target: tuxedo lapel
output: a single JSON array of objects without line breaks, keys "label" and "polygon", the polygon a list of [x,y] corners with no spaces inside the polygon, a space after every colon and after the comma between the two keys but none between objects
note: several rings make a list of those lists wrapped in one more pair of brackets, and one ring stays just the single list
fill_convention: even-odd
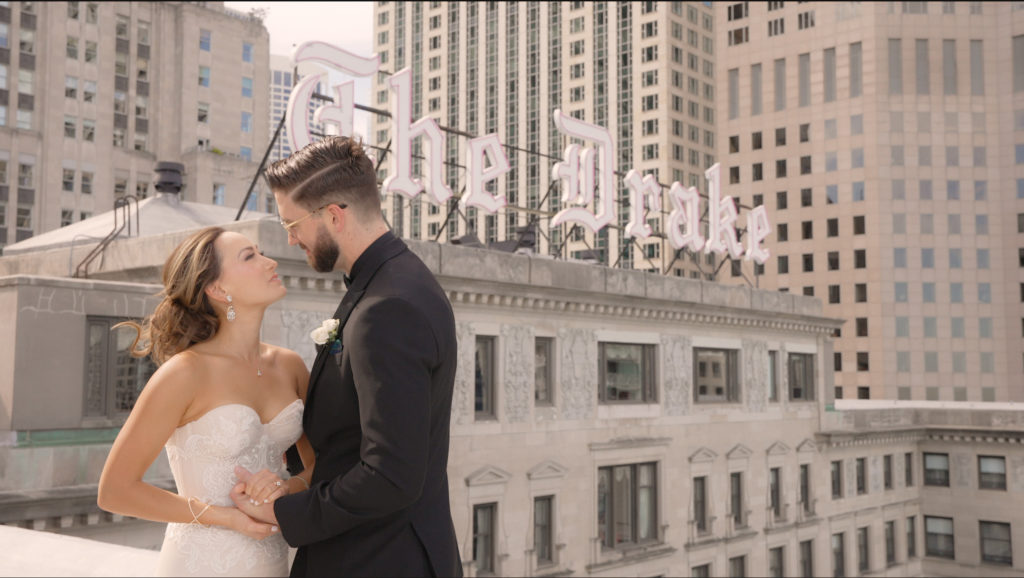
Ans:
[{"label": "tuxedo lapel", "polygon": [[[311,370],[307,397],[305,418],[313,414],[309,407],[313,401],[313,394],[319,381],[320,376],[325,364],[331,357],[330,350],[332,345],[328,343],[318,347],[318,353]],[[337,332],[337,338],[342,340],[342,332],[346,323],[354,308],[365,291],[357,291],[350,289],[343,298],[333,317],[339,320],[339,326]]]},{"label": "tuxedo lapel", "polygon": [[[337,332],[337,339],[341,339],[344,348],[343,332],[346,324],[353,310],[365,293],[370,282],[382,265],[407,249],[406,245],[399,239],[388,233],[390,238],[386,239],[376,252],[367,255],[368,259],[365,266],[343,297],[333,317],[339,321],[339,326]],[[304,425],[313,413],[314,393],[320,380],[320,376],[326,363],[332,356],[330,352],[331,344],[326,344],[320,347],[310,374],[310,379],[306,399],[306,409],[304,413]]]}]

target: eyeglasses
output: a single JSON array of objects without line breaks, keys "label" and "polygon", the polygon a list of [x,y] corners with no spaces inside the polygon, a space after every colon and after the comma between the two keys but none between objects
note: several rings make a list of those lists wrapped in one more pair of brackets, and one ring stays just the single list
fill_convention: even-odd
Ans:
[{"label": "eyeglasses", "polygon": [[286,232],[290,234],[298,224],[331,205],[336,205],[340,208],[343,209],[347,208],[347,204],[341,203],[328,203],[310,212],[294,221],[286,222],[283,220],[279,220],[280,224],[285,230]]}]

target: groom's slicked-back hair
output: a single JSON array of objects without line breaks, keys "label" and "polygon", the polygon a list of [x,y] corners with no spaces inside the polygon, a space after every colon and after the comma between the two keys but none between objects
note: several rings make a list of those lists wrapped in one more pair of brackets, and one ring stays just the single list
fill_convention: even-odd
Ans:
[{"label": "groom's slicked-back hair", "polygon": [[311,212],[329,203],[343,203],[366,215],[380,215],[381,208],[375,169],[372,161],[366,154],[360,142],[351,138],[342,136],[329,136],[308,145],[285,159],[276,161],[265,170],[265,177],[273,192],[286,195],[291,201]]}]

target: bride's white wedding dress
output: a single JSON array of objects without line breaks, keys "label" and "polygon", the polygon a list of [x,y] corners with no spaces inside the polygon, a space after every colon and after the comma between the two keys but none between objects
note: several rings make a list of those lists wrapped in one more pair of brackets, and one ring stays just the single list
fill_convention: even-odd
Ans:
[{"label": "bride's white wedding dress", "polygon": [[[256,411],[249,406],[237,403],[218,406],[196,420],[176,429],[166,444],[168,460],[180,495],[194,497],[204,503],[220,506],[234,506],[228,494],[237,482],[234,466],[241,466],[254,473],[265,468],[284,478],[288,477],[282,455],[302,434],[303,402],[297,399],[266,424],[262,423]],[[286,576],[288,572],[288,546],[279,532],[261,541],[222,527],[172,523],[167,527],[157,566],[157,576]]]}]

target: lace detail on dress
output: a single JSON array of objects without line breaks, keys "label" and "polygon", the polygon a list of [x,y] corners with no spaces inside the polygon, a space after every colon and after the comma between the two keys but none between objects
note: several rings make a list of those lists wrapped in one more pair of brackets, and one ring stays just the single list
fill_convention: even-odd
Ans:
[{"label": "lace detail on dress", "polygon": [[[196,420],[177,429],[166,444],[167,456],[180,496],[192,496],[211,505],[231,506],[230,491],[237,482],[233,471],[236,465],[255,472],[265,468],[287,478],[283,454],[302,435],[302,400],[296,400],[265,425],[255,410],[243,404],[229,404],[216,407]],[[158,575],[209,575],[282,576],[287,574],[287,544],[279,533],[259,542],[222,527],[205,527],[192,524],[168,524],[158,566]]]}]

